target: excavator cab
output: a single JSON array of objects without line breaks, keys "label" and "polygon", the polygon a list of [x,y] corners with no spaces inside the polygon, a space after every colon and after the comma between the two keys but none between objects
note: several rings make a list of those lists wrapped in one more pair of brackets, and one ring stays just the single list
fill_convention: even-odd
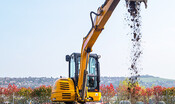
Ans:
[{"label": "excavator cab", "polygon": [[[100,56],[99,56],[96,54],[90,54],[89,59],[89,61],[87,69],[88,73],[87,78],[87,85],[86,85],[88,88],[88,92],[99,92],[99,88],[100,76],[100,69],[98,60]],[[79,53],[73,53],[69,56],[70,55],[66,55],[66,60],[69,64],[69,78],[71,78],[74,82],[74,84],[76,87],[78,83],[78,79],[80,67],[80,60],[81,54]]]},{"label": "excavator cab", "polygon": [[[52,102],[63,102],[67,104],[74,104],[72,103],[78,101],[76,92],[76,88],[78,84],[78,79],[80,67],[80,60],[81,54],[79,53],[73,53],[70,55],[66,55],[66,60],[68,63],[69,78],[61,78],[56,81],[55,82],[52,89],[51,98]],[[99,56],[96,54],[90,54],[89,59],[89,61],[87,69],[88,73],[87,78],[87,82],[86,86],[88,89],[88,96],[90,99],[90,101],[100,101],[101,97],[101,94],[99,90],[100,77],[100,73],[99,60],[98,62]]]}]

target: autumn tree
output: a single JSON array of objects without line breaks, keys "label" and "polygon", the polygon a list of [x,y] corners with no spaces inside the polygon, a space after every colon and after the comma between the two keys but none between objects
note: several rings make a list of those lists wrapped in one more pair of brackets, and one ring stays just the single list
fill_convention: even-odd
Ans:
[{"label": "autumn tree", "polygon": [[153,93],[153,89],[151,88],[146,88],[146,90],[147,100],[149,100]]},{"label": "autumn tree", "polygon": [[146,104],[147,102],[146,96],[147,98],[146,93],[146,89],[143,87],[141,87],[140,94],[142,96],[139,97],[139,101],[142,101]]},{"label": "autumn tree", "polygon": [[8,101],[12,102],[13,98],[17,93],[19,89],[18,89],[16,85],[13,84],[12,86],[9,82],[9,84],[7,88],[5,88],[1,87],[0,90],[1,97],[3,96],[5,97],[1,98],[1,101],[3,100],[4,101]]},{"label": "autumn tree", "polygon": [[100,88],[101,93],[103,100],[105,103],[109,103],[112,97],[115,97],[113,96],[117,93],[116,92],[112,84],[108,85],[107,86],[105,85],[101,85]]},{"label": "autumn tree", "polygon": [[10,96],[14,94],[16,95],[16,91],[17,93],[18,91],[19,90],[15,84],[12,85],[9,83],[8,87],[4,89],[4,95],[6,96]]},{"label": "autumn tree", "polygon": [[175,87],[171,87],[165,88],[164,86],[162,93],[163,97],[164,95],[164,99],[167,103],[171,104],[174,103],[173,100],[175,96]]},{"label": "autumn tree", "polygon": [[6,88],[0,87],[0,104],[2,104],[4,101],[3,95],[4,93],[4,89]]},{"label": "autumn tree", "polygon": [[163,90],[163,87],[161,86],[154,86],[153,89],[153,93],[155,97],[156,102],[160,101],[162,97],[163,93],[162,94]]}]

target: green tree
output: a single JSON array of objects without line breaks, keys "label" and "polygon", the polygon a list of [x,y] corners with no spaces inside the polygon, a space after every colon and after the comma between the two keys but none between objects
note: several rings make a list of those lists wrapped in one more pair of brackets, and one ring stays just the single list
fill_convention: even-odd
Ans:
[{"label": "green tree", "polygon": [[34,89],[33,90],[31,94],[32,99],[35,101],[37,102],[35,103],[43,103],[50,102],[51,90],[51,86],[47,86],[47,88],[44,84],[43,86],[38,87]]},{"label": "green tree", "polygon": [[128,90],[128,79],[123,80],[125,81],[121,81],[119,85],[116,89],[118,97],[117,96],[118,100],[119,101],[124,100],[128,100],[129,99]]},{"label": "green tree", "polygon": [[18,92],[18,96],[22,97],[21,98],[20,100],[19,98],[19,102],[24,103],[28,103],[31,99],[31,94],[33,90],[29,87],[28,88],[22,87],[21,87]]}]

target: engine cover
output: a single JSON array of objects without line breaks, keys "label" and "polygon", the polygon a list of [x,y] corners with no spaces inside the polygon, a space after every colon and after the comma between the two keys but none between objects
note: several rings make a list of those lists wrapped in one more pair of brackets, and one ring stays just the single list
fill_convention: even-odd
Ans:
[{"label": "engine cover", "polygon": [[75,89],[73,80],[70,78],[60,78],[62,79],[58,79],[55,83],[52,89],[51,97],[51,101],[54,102],[66,102],[75,101]]}]

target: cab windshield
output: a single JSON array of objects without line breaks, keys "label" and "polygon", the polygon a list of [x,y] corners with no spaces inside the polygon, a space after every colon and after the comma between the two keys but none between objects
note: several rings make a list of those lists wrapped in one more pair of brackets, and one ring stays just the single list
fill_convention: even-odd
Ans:
[{"label": "cab windshield", "polygon": [[[95,58],[93,57],[89,57],[89,61],[87,69],[88,73],[87,82],[87,86],[90,91],[92,88],[92,90],[97,88],[97,62]],[[80,56],[78,59],[78,69],[81,69],[80,68]],[[79,70],[78,71],[79,74]]]}]

